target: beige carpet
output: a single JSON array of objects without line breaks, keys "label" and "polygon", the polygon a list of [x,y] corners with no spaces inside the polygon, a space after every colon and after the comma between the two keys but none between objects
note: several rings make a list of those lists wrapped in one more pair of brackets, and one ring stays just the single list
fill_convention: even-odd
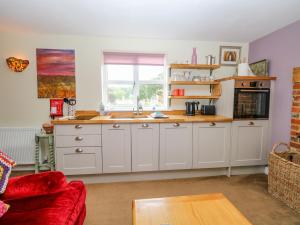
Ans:
[{"label": "beige carpet", "polygon": [[298,214],[279,201],[271,197],[267,191],[267,176],[263,175],[247,175],[242,176],[235,176],[228,178],[223,176],[221,177],[199,178],[157,181],[137,182],[116,183],[102,184],[87,184],[87,216],[85,225],[132,225],[132,215],[131,204],[133,199],[149,198],[169,196],[188,195],[211,193],[221,192],[255,225],[300,225],[300,214]]}]

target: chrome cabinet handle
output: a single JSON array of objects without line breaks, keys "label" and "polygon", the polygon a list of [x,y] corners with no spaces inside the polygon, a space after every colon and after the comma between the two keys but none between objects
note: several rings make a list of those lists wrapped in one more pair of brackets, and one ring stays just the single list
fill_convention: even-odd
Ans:
[{"label": "chrome cabinet handle", "polygon": [[83,137],[78,136],[74,138],[76,139],[74,140],[78,141],[82,141],[83,139]]},{"label": "chrome cabinet handle", "polygon": [[113,124],[113,128],[120,128],[120,125],[118,124]]},{"label": "chrome cabinet handle", "polygon": [[83,149],[79,148],[78,148],[74,151],[77,153],[82,153],[83,151]]},{"label": "chrome cabinet handle", "polygon": [[80,125],[75,125],[76,130],[77,129],[81,129],[83,127]]},{"label": "chrome cabinet handle", "polygon": [[212,122],[208,125],[211,126],[216,126],[216,123],[214,122]]},{"label": "chrome cabinet handle", "polygon": [[252,121],[247,124],[251,126],[254,125],[255,125],[254,122],[253,123]]},{"label": "chrome cabinet handle", "polygon": [[178,123],[174,123],[173,126],[175,127],[179,127],[181,125]]},{"label": "chrome cabinet handle", "polygon": [[145,123],[143,124],[142,125],[143,128],[148,128],[149,126],[149,124]]}]

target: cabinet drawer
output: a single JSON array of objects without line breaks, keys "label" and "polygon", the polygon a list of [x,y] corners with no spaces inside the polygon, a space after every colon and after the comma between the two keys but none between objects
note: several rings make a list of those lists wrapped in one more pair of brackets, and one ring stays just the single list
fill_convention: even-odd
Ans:
[{"label": "cabinet drawer", "polygon": [[56,148],[56,170],[63,171],[66,175],[89,174],[97,174],[102,173],[102,168],[101,147],[74,147],[70,148]]},{"label": "cabinet drawer", "polygon": [[71,125],[56,125],[55,128],[55,135],[73,135],[90,134],[101,134],[101,125],[97,124],[73,124]]},{"label": "cabinet drawer", "polygon": [[60,135],[55,137],[55,146],[58,147],[67,147],[86,146],[91,146],[89,147],[97,146],[101,146],[101,135],[74,135],[64,136]]}]

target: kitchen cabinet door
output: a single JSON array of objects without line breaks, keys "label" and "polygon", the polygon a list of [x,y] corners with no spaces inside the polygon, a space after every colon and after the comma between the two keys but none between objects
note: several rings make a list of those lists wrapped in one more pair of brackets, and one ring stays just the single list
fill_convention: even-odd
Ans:
[{"label": "kitchen cabinet door", "polygon": [[167,170],[188,169],[192,169],[192,123],[161,123],[160,126],[160,170]]},{"label": "kitchen cabinet door", "polygon": [[159,124],[152,124],[145,123],[143,124],[131,124],[132,138],[132,172],[149,171],[154,171],[158,170],[159,152]]},{"label": "kitchen cabinet door", "polygon": [[103,173],[114,173],[127,172],[131,172],[131,133],[129,124],[103,124],[102,127],[102,136],[103,168]]},{"label": "kitchen cabinet door", "polygon": [[101,147],[70,147],[66,148],[56,148],[56,170],[62,171],[65,175],[69,175],[92,174],[98,174],[102,173]]},{"label": "kitchen cabinet door", "polygon": [[232,124],[232,142],[231,165],[234,166],[242,166],[259,165],[263,165],[267,164],[268,142],[268,124],[269,124],[268,120],[256,120],[250,121],[234,121]]},{"label": "kitchen cabinet door", "polygon": [[231,123],[194,123],[193,126],[193,168],[204,168],[225,167],[229,167],[230,142],[231,136]]}]

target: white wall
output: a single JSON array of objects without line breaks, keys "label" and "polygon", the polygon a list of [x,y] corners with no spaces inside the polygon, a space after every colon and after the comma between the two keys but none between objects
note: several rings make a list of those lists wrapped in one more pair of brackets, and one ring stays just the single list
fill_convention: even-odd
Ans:
[{"label": "white wall", "polygon": [[[248,43],[233,43],[213,42],[191,41],[167,40],[145,39],[105,38],[81,36],[68,36],[48,35],[26,34],[0,33],[0,126],[39,126],[44,122],[48,121],[49,109],[49,103],[48,99],[37,99],[36,57],[35,52],[36,48],[44,48],[75,49],[76,59],[76,89],[78,102],[77,109],[91,110],[95,110],[101,98],[101,63],[103,50],[120,51],[163,53],[167,54],[167,64],[177,61],[182,61],[191,60],[192,48],[196,46],[198,55],[198,63],[205,63],[205,56],[209,54],[216,56],[218,63],[219,49],[219,45],[228,45],[232,46],[237,45],[242,46],[242,57],[248,56]],[[28,67],[23,73],[14,73],[6,66],[5,59],[11,56],[25,58],[31,60]],[[232,75],[235,71],[235,67],[224,67],[216,71],[216,76],[227,76]]]}]

